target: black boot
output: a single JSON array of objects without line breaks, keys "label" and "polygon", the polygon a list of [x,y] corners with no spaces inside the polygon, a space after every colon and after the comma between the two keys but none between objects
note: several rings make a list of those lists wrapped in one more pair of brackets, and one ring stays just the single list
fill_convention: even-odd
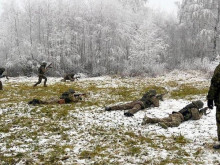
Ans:
[{"label": "black boot", "polygon": [[212,147],[215,149],[220,149],[220,144],[217,144]]},{"label": "black boot", "polygon": [[29,104],[33,104],[33,101],[32,100],[27,103]]},{"label": "black boot", "polygon": [[105,107],[105,111],[111,111],[111,107]]},{"label": "black boot", "polygon": [[129,112],[125,112],[124,115],[128,117],[130,117],[135,116],[133,114]]}]

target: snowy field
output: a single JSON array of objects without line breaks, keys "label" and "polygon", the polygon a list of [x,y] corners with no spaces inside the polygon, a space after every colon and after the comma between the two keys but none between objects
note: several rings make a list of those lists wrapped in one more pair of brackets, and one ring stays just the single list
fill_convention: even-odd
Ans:
[{"label": "snowy field", "polygon": [[[48,78],[48,87],[44,88],[41,83],[38,87],[32,88],[33,84],[37,81],[37,77],[29,78],[24,77],[12,78],[8,81],[2,79],[4,86],[4,91],[0,91],[0,164],[72,164],[81,165],[94,164],[98,165],[105,164],[156,164],[160,165],[167,164],[220,164],[220,152],[212,149],[212,145],[217,141],[215,114],[215,109],[208,114],[197,121],[189,121],[182,123],[179,127],[164,129],[157,125],[148,125],[142,126],[141,123],[144,116],[155,117],[165,117],[173,111],[177,111],[194,100],[201,99],[206,107],[206,93],[208,89],[210,80],[207,75],[197,72],[179,72],[175,71],[167,75],[156,78],[130,78],[108,77],[82,78],[79,81],[66,83],[60,82],[61,78]],[[161,92],[167,91],[164,101],[160,103],[160,107],[156,108],[146,109],[137,113],[132,117],[129,118],[124,116],[124,111],[105,112],[103,106],[111,104],[122,103],[134,100],[140,98],[144,91],[151,88],[154,88]],[[68,88],[72,88],[79,92],[84,92],[88,94],[82,102],[64,105],[52,105],[30,106],[26,103],[34,98],[49,98],[53,96],[58,96]]]}]

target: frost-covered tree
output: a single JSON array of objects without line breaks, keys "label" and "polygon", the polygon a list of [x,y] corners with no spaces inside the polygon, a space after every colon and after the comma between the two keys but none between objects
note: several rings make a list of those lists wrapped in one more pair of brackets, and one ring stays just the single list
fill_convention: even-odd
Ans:
[{"label": "frost-covered tree", "polygon": [[[10,0],[4,2],[4,9],[1,16],[1,20],[2,28],[0,29],[1,39],[1,50],[0,55],[4,60],[8,67],[17,71],[28,69],[32,65],[32,71],[36,70],[36,65],[43,61],[53,62],[53,70],[50,72],[59,75],[65,72],[73,71],[78,72],[86,72],[94,75],[126,73],[127,74],[133,70],[137,70],[139,74],[151,72],[152,68],[163,63],[162,58],[165,54],[168,46],[167,43],[164,27],[160,22],[154,21],[159,19],[147,7],[146,0],[136,0],[134,1],[120,0],[47,0]],[[28,62],[28,66],[23,64]]]},{"label": "frost-covered tree", "polygon": [[[183,0],[181,5],[179,6],[180,8],[179,14],[180,20],[180,27],[188,34],[187,37],[188,41],[187,42],[191,44],[191,49],[190,51],[194,53],[191,55],[203,57],[206,56],[203,54],[208,54],[212,57],[214,57],[218,54],[219,40],[219,34],[220,30],[219,28],[220,18],[219,20],[220,14],[220,0]],[[193,48],[194,51],[192,51]]]}]

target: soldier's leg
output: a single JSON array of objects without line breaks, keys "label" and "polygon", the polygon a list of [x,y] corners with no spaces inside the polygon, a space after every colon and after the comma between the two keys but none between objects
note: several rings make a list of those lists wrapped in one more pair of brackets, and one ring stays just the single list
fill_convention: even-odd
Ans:
[{"label": "soldier's leg", "polygon": [[143,120],[142,123],[142,125],[144,125],[148,123],[149,123],[153,124],[162,122],[167,121],[171,121],[171,118],[170,117],[162,118],[150,118],[146,116]]},{"label": "soldier's leg", "polygon": [[34,87],[41,83],[42,79],[42,76],[39,76],[38,81],[34,86]]},{"label": "soldier's leg", "polygon": [[109,106],[110,110],[123,110],[132,109],[133,107],[134,106],[130,103],[126,103],[126,104],[117,105],[110,107]]},{"label": "soldier's leg", "polygon": [[132,109],[131,109],[127,112],[124,113],[124,115],[129,117],[134,115],[135,113],[142,109],[141,105],[139,104],[135,104]]},{"label": "soldier's leg", "polygon": [[164,124],[168,127],[177,127],[182,123],[180,121],[174,120],[175,121],[168,122],[164,121],[166,122],[161,122],[161,124]]},{"label": "soldier's leg", "polygon": [[180,116],[175,114],[176,115],[172,114],[167,118],[163,118],[161,122],[158,124],[164,128],[173,127],[177,127],[181,124],[182,120]]},{"label": "soldier's leg", "polygon": [[3,90],[3,86],[1,80],[0,83],[0,90]]},{"label": "soldier's leg", "polygon": [[216,118],[217,130],[218,140],[220,143],[220,107],[217,107],[216,110]]},{"label": "soldier's leg", "polygon": [[47,84],[46,86],[47,78],[46,76],[42,76],[42,77],[44,80],[44,85],[46,88]]},{"label": "soldier's leg", "polygon": [[216,149],[220,149],[220,106],[217,106],[216,109],[216,117],[217,131],[218,140],[218,144],[214,145],[213,148]]}]

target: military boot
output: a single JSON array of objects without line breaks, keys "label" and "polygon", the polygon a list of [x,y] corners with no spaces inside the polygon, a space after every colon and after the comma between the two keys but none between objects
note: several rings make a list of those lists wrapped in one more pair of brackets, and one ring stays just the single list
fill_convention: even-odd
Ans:
[{"label": "military boot", "polygon": [[129,112],[125,112],[124,115],[128,117],[130,117],[135,116],[133,114]]},{"label": "military boot", "polygon": [[111,107],[105,107],[105,111],[111,111]]},{"label": "military boot", "polygon": [[146,116],[143,118],[142,125],[145,125],[149,123],[152,123],[153,120],[151,120],[153,119]]},{"label": "military boot", "polygon": [[212,147],[215,149],[220,149],[220,144],[216,144]]}]

